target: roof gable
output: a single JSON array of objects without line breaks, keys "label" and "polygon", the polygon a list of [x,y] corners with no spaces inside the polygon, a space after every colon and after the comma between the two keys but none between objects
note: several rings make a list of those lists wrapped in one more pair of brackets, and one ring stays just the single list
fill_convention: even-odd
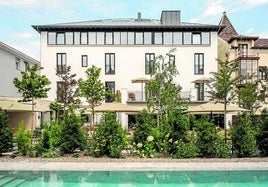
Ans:
[{"label": "roof gable", "polygon": [[223,15],[219,24],[219,25],[224,27],[220,33],[219,32],[219,37],[220,37],[224,40],[228,42],[231,38],[238,36],[238,34],[230,21],[226,14],[226,12],[223,12]]}]

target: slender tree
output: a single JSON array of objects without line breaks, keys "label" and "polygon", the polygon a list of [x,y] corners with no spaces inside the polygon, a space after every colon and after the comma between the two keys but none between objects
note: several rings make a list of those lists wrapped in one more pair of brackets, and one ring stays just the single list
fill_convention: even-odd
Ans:
[{"label": "slender tree", "polygon": [[87,69],[85,73],[86,73],[87,79],[85,80],[81,80],[79,83],[79,87],[81,91],[81,95],[87,99],[91,108],[92,114],[92,125],[94,125],[94,120],[95,122],[94,115],[95,117],[95,112],[94,110],[96,105],[98,105],[98,103],[104,100],[107,93],[104,85],[99,78],[100,76],[101,69],[93,65]]},{"label": "slender tree", "polygon": [[69,109],[73,107],[79,106],[80,102],[80,99],[76,96],[78,96],[79,91],[78,82],[80,81],[75,79],[76,75],[77,74],[71,74],[71,68],[69,65],[66,69],[66,70],[64,73],[57,71],[56,74],[60,79],[60,83],[57,90],[58,101],[63,104],[63,108],[64,112],[65,115],[66,108],[69,107]]},{"label": "slender tree", "polygon": [[239,89],[237,89],[237,93],[239,101],[239,105],[246,109],[253,110],[258,99],[258,94],[257,85],[252,83],[246,83],[245,86]]},{"label": "slender tree", "polygon": [[211,72],[214,78],[212,78],[213,82],[210,86],[211,90],[207,91],[218,101],[216,102],[220,102],[224,104],[224,130],[225,144],[227,140],[227,126],[226,122],[227,106],[228,102],[232,101],[233,100],[235,96],[234,91],[236,84],[240,82],[241,80],[241,76],[235,76],[235,73],[238,71],[239,67],[239,62],[235,60],[230,61],[229,59],[229,55],[226,55],[226,60],[222,60],[218,59],[218,64],[219,68],[218,72]]},{"label": "slender tree", "polygon": [[153,65],[150,82],[145,86],[146,93],[146,97],[148,109],[153,111],[157,111],[158,116],[157,120],[158,127],[161,122],[164,115],[168,115],[170,111],[171,111],[180,105],[180,101],[181,101],[179,93],[181,89],[180,85],[174,83],[174,78],[179,74],[178,72],[175,63],[172,59],[173,57],[173,53],[175,49],[170,50],[165,56],[162,55],[158,56],[153,63]]},{"label": "slender tree", "polygon": [[50,82],[46,76],[44,75],[40,75],[38,72],[43,68],[37,65],[35,65],[31,67],[29,66],[27,67],[27,71],[23,72],[21,72],[22,76],[21,80],[18,78],[14,78],[13,82],[19,93],[22,93],[23,100],[21,101],[26,102],[31,101],[32,109],[32,114],[31,135],[31,146],[32,144],[33,135],[34,119],[33,121],[34,115],[34,110],[35,100],[41,98],[47,98],[47,92],[51,89],[47,86],[49,86]]}]

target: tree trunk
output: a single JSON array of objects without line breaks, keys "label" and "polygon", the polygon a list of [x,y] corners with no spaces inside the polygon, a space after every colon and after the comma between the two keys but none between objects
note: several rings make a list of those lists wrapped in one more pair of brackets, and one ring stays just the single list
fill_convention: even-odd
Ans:
[{"label": "tree trunk", "polygon": [[31,126],[31,141],[30,145],[32,148],[33,140],[33,136],[34,122],[34,99],[32,96],[32,117],[31,121],[32,119]]},{"label": "tree trunk", "polygon": [[225,98],[224,101],[224,140],[226,145],[227,141],[227,126],[226,122],[227,108],[227,102]]}]

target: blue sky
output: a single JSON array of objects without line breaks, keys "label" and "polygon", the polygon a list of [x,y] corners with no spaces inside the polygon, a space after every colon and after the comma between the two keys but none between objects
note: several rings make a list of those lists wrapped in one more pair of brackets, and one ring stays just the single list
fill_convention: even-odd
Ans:
[{"label": "blue sky", "polygon": [[51,24],[58,23],[115,18],[135,18],[140,11],[143,18],[160,19],[161,10],[181,10],[181,21],[186,22],[192,22],[218,25],[224,11],[226,12],[233,25],[239,34],[268,38],[268,23],[266,19],[268,19],[268,0],[0,0],[0,41],[1,41],[17,49],[40,61],[40,35],[30,25],[34,25]]}]

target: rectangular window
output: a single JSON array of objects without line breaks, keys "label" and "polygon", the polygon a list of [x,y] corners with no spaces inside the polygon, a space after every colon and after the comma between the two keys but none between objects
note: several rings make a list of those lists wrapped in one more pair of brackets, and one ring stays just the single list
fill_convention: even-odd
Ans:
[{"label": "rectangular window", "polygon": [[192,40],[193,44],[197,44],[195,45],[201,44],[201,33],[193,33],[192,36]]},{"label": "rectangular window", "polygon": [[97,45],[104,45],[104,32],[97,32]]},{"label": "rectangular window", "polygon": [[57,59],[57,65],[56,63],[57,67],[56,67],[57,69],[57,73],[60,74],[65,74],[66,72],[67,64],[66,53],[57,53],[57,55],[56,53],[57,57],[56,61]]},{"label": "rectangular window", "polygon": [[173,35],[173,44],[178,45],[178,44],[181,45],[182,43],[182,32],[174,32]]},{"label": "rectangular window", "polygon": [[135,44],[140,45],[144,44],[143,43],[143,33],[141,32],[136,32],[135,35]]},{"label": "rectangular window", "polygon": [[190,32],[184,32],[183,35],[183,43],[184,45],[188,45],[192,44],[192,33]]},{"label": "rectangular window", "polygon": [[134,32],[129,32],[127,33],[128,37],[128,43],[129,45],[133,45],[134,43]]},{"label": "rectangular window", "polygon": [[20,70],[20,59],[16,57],[15,60],[16,65],[15,63],[16,66],[16,70]]},{"label": "rectangular window", "polygon": [[25,61],[24,62],[24,66],[25,72],[28,72],[28,70],[30,67],[29,68],[29,63]]},{"label": "rectangular window", "polygon": [[197,100],[200,101],[204,101],[204,83],[195,83],[195,87],[197,91]]},{"label": "rectangular window", "polygon": [[246,44],[238,44],[238,49],[240,53],[240,56],[247,56],[248,54],[248,45]]},{"label": "rectangular window", "polygon": [[257,64],[257,60],[253,60],[247,59],[249,60],[241,60],[240,69],[240,75],[245,76],[252,76],[252,80],[257,80],[258,71]]},{"label": "rectangular window", "polygon": [[66,32],[65,36],[66,34],[66,44],[69,45],[73,45],[74,43],[74,37],[73,32]]},{"label": "rectangular window", "polygon": [[195,53],[194,56],[194,73],[197,74],[204,74],[204,54],[202,53]]},{"label": "rectangular window", "polygon": [[74,35],[74,44],[76,45],[80,45],[80,32],[75,32]]},{"label": "rectangular window", "polygon": [[115,74],[115,54],[113,53],[105,53],[105,74]]},{"label": "rectangular window", "polygon": [[122,45],[126,45],[127,43],[127,32],[121,32],[121,43]]},{"label": "rectangular window", "polygon": [[162,32],[155,32],[154,35],[154,44],[162,44],[163,43]]},{"label": "rectangular window", "polygon": [[111,32],[106,32],[105,35],[105,44],[109,45],[113,44],[113,33]]},{"label": "rectangular window", "polygon": [[88,35],[87,34],[89,33],[85,32],[81,32],[81,45],[87,45],[88,43]]},{"label": "rectangular window", "polygon": [[164,44],[168,44],[166,45],[172,44],[172,32],[164,32],[163,34],[164,40]]},{"label": "rectangular window", "polygon": [[206,45],[209,44],[210,44],[210,33],[208,32],[202,32],[201,34],[202,40],[202,44]]},{"label": "rectangular window", "polygon": [[150,32],[144,32],[144,44],[149,45],[147,44],[152,44],[152,33]]},{"label": "rectangular window", "polygon": [[82,67],[88,67],[88,56],[86,55],[82,55],[82,59],[81,57],[82,61]]},{"label": "rectangular window", "polygon": [[259,66],[259,80],[266,80],[267,74],[267,67],[265,66]]},{"label": "rectangular window", "polygon": [[54,32],[48,32],[48,44],[51,45],[55,45],[56,43],[56,33]]},{"label": "rectangular window", "polygon": [[114,34],[114,44],[116,45],[120,45],[120,32],[116,32],[112,33]]},{"label": "rectangular window", "polygon": [[62,45],[65,44],[65,34],[63,33],[56,33],[56,42],[58,45]]},{"label": "rectangular window", "polygon": [[146,53],[145,56],[145,74],[151,74],[153,70],[154,62],[155,58],[155,54],[153,53]]},{"label": "rectangular window", "polygon": [[64,82],[60,81],[58,81],[57,84],[57,92],[56,90],[57,94],[57,102],[62,103],[64,103],[64,97],[65,99],[64,92],[65,94],[64,89]]},{"label": "rectangular window", "polygon": [[88,35],[89,40],[89,44],[96,45],[96,40],[97,36],[96,38],[96,32],[89,32]]},{"label": "rectangular window", "polygon": [[111,81],[112,82],[105,82],[105,87],[107,92],[108,91],[110,93],[107,97],[106,95],[105,102],[112,102],[114,101],[115,89],[115,82]]}]

